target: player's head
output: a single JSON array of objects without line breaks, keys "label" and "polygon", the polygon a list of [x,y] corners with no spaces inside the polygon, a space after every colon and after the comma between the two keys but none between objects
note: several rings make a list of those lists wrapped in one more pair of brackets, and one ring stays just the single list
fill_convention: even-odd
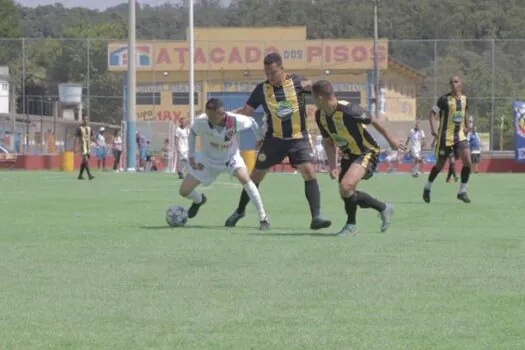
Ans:
[{"label": "player's head", "polygon": [[312,94],[313,100],[318,109],[322,109],[326,108],[330,102],[336,101],[334,90],[332,85],[329,81],[325,80],[319,80],[312,85]]},{"label": "player's head", "polygon": [[179,121],[180,125],[181,128],[185,128],[187,125],[187,119],[185,117],[181,117]]},{"label": "player's head", "polygon": [[120,136],[120,130],[118,129],[117,128],[114,132],[114,136],[116,137]]},{"label": "player's head", "polygon": [[462,80],[459,76],[455,75],[454,75],[449,78],[449,83],[451,88],[451,92],[457,94],[461,93],[463,88],[463,82]]},{"label": "player's head", "polygon": [[88,121],[87,117],[83,117],[82,120],[82,125],[84,126],[88,126]]},{"label": "player's head", "polygon": [[270,53],[265,56],[264,61],[264,71],[268,81],[271,85],[276,86],[281,86],[285,76],[282,58],[280,54],[276,53]]},{"label": "player's head", "polygon": [[212,98],[207,101],[205,108],[206,106],[206,114],[210,123],[213,125],[215,125],[219,124],[224,120],[226,115],[223,102],[219,99],[215,98]]},{"label": "player's head", "polygon": [[416,120],[415,125],[415,129],[420,129],[420,121],[418,120]]}]

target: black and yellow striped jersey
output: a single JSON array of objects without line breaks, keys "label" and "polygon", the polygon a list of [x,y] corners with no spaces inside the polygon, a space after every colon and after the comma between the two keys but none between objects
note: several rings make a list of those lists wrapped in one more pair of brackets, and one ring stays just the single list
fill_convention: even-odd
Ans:
[{"label": "black and yellow striped jersey", "polygon": [[80,143],[81,151],[82,154],[85,155],[89,154],[91,151],[91,140],[93,136],[93,132],[90,126],[86,126],[82,125],[81,126],[77,128],[76,136],[78,137]]},{"label": "black and yellow striped jersey", "polygon": [[247,105],[254,109],[262,105],[266,116],[267,130],[266,137],[272,136],[281,139],[300,139],[306,137],[307,133],[306,118],[306,106],[305,95],[311,92],[303,90],[302,85],[303,78],[294,74],[286,76],[281,86],[277,87],[271,85],[268,81],[258,84],[247,101]]},{"label": "black and yellow striped jersey", "polygon": [[466,140],[466,136],[464,130],[466,125],[465,120],[468,109],[468,105],[467,96],[462,95],[458,98],[449,93],[439,98],[436,105],[433,109],[434,113],[439,114],[439,129],[436,144],[440,147],[454,146],[453,145]]},{"label": "black and yellow striped jersey", "polygon": [[332,138],[336,145],[340,148],[343,153],[354,155],[360,155],[371,152],[374,153],[379,153],[380,149],[377,142],[366,129],[366,125],[371,123],[372,119],[370,114],[365,111],[358,105],[343,101],[338,101],[336,109],[332,115],[328,115],[322,110],[316,110],[316,122],[323,138]]}]

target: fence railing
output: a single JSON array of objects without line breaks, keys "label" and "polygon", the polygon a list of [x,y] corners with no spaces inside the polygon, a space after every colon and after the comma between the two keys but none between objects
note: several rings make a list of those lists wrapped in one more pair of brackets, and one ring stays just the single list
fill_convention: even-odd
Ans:
[{"label": "fence railing", "polygon": [[[466,93],[469,97],[469,113],[473,116],[479,132],[486,134],[492,150],[512,150],[513,134],[511,105],[514,100],[521,97],[525,98],[525,40],[389,40],[388,45],[388,57],[407,69],[424,74],[422,80],[413,83],[415,89],[391,70],[381,72],[381,86],[391,93],[384,97],[385,116],[389,114],[389,109],[404,110],[414,108],[416,117],[425,118],[438,97],[449,90],[448,79],[451,74],[458,74],[464,79]],[[66,82],[80,83],[83,87],[83,106],[92,121],[119,124],[124,112],[123,88],[124,82],[123,74],[108,71],[108,43],[114,40],[98,39],[27,39],[0,39],[0,62],[9,67],[10,83],[8,102],[3,97],[0,83],[0,114],[5,105],[12,105],[11,110],[19,113],[52,117],[58,97],[58,84]],[[262,70],[249,70],[245,75],[237,74],[233,79],[227,72],[213,71],[199,73],[198,79],[220,83],[219,91],[245,91],[250,84],[264,79]],[[0,136],[6,132],[24,132],[35,142],[51,128],[43,122],[40,131],[21,122],[6,124],[0,120]],[[366,94],[371,90],[367,83],[353,81],[350,72],[339,72],[334,69],[327,75],[314,76],[309,79],[325,78],[340,82],[339,74],[345,74],[353,90]],[[140,75],[150,74],[149,83],[166,82],[166,77],[159,78],[163,73],[153,65],[152,72]],[[183,107],[176,113],[186,113]],[[415,102],[406,103],[407,98]]]}]

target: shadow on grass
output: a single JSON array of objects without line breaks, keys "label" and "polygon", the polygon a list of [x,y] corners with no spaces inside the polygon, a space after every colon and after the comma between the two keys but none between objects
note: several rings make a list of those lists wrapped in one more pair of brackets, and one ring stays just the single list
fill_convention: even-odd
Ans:
[{"label": "shadow on grass", "polygon": [[305,232],[298,233],[290,232],[292,233],[277,232],[273,232],[269,231],[271,232],[265,232],[249,233],[249,235],[257,236],[278,237],[302,237],[306,236],[315,237],[336,237],[336,234],[332,233],[311,233],[313,232],[303,233]]},{"label": "shadow on grass", "polygon": [[[196,229],[217,230],[232,230],[232,228],[229,228],[222,225],[186,225],[182,227],[171,227],[168,225],[153,225],[149,226],[140,226],[139,228],[143,230],[154,230],[173,229],[171,230],[178,229]],[[253,227],[245,226],[237,226],[237,228],[244,229],[253,229]]]}]

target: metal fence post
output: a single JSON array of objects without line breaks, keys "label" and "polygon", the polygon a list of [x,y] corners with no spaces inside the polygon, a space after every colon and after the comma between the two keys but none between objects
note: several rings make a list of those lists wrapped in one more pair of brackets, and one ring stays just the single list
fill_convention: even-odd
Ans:
[{"label": "metal fence post", "polygon": [[492,152],[495,148],[494,147],[494,129],[495,107],[495,39],[492,39],[492,92],[491,107],[490,130],[490,136],[489,140],[490,144],[490,149]]},{"label": "metal fence post", "polygon": [[90,120],[91,120],[90,106],[90,66],[91,65],[90,58],[90,40],[91,39],[87,38],[87,81],[86,85],[87,105],[87,115]]}]

